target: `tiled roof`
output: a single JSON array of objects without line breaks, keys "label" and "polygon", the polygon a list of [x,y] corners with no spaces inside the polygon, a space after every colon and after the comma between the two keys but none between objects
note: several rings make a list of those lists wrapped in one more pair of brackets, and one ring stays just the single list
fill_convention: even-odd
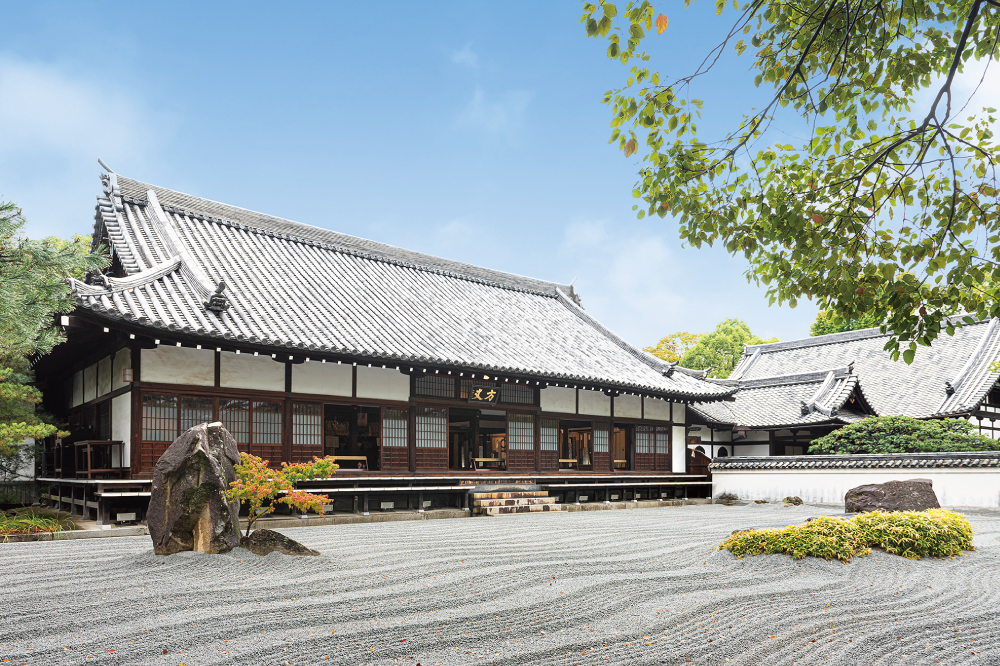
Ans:
[{"label": "tiled roof", "polygon": [[711,422],[748,427],[795,427],[808,425],[849,423],[862,419],[861,406],[848,404],[858,383],[858,377],[852,373],[850,368],[839,369],[785,376],[738,380],[716,380],[718,384],[738,389],[731,402],[709,403],[698,403],[692,406],[693,411]]},{"label": "tiled roof", "polygon": [[[685,372],[673,372],[669,365],[615,337],[583,311],[570,287],[432,257],[171,191],[112,174],[104,178],[105,196],[99,197],[95,238],[105,235],[128,275],[91,284],[71,281],[79,306],[108,319],[123,321],[164,334],[171,331],[196,337],[323,354],[344,355],[373,361],[481,369],[545,379],[584,382],[668,397],[709,400],[730,395],[733,389],[705,381]],[[205,306],[221,280],[230,306],[218,314]]]},{"label": "tiled roof", "polygon": [[[761,427],[784,425],[807,391],[804,387],[779,389],[776,385],[810,370],[850,365],[860,397],[877,415],[903,415],[918,418],[931,418],[966,414],[975,410],[1000,376],[989,367],[1000,355],[1000,319],[957,327],[952,337],[943,332],[930,347],[919,347],[912,364],[893,360],[884,348],[889,336],[874,328],[784,342],[748,346],[729,379],[719,383],[739,388],[734,403],[727,405],[736,420],[718,422]],[[721,407],[715,405],[695,410],[714,420],[723,415]],[[769,393],[750,390],[755,380],[766,380],[775,384]]]},{"label": "tiled roof", "polygon": [[839,469],[903,468],[912,469],[987,467],[993,468],[1000,467],[1000,451],[893,454],[810,455],[804,456],[744,457],[715,458],[710,466],[713,471],[728,470]]}]

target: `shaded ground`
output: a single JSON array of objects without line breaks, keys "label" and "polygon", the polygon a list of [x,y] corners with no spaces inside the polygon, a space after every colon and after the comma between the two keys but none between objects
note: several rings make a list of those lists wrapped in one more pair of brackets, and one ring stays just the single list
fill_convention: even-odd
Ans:
[{"label": "shaded ground", "polygon": [[336,526],[288,530],[288,535],[323,553],[320,557],[256,556],[242,549],[218,557],[189,553],[155,557],[148,536],[60,542],[0,544],[0,659],[20,664],[394,664],[685,664],[871,664],[1000,663],[1000,512],[969,511],[979,551],[955,559],[911,561],[879,552],[847,564],[773,556],[738,559],[712,548],[734,529],[836,513],[838,507],[710,506]]}]

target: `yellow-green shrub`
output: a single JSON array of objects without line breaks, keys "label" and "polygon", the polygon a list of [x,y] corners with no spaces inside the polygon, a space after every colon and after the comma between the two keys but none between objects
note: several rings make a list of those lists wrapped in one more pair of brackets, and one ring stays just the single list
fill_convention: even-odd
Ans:
[{"label": "yellow-green shrub", "polygon": [[719,549],[727,549],[738,558],[748,555],[769,554],[788,554],[797,559],[809,556],[848,562],[852,557],[867,555],[872,547],[912,559],[928,556],[948,556],[961,554],[965,550],[973,550],[972,528],[964,516],[944,509],[933,509],[921,512],[865,513],[846,521],[823,516],[804,524],[778,529],[749,530],[732,535],[719,544]]}]

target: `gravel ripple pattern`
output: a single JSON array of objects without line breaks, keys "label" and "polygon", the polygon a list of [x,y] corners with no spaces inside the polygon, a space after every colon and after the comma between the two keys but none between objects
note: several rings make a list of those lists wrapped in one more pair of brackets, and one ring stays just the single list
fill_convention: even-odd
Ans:
[{"label": "gravel ripple pattern", "polygon": [[450,666],[460,664],[1000,664],[1000,511],[968,510],[978,550],[956,558],[913,561],[877,552],[848,564],[775,556],[736,558],[713,548],[736,528],[799,522],[810,516],[838,513],[838,507],[755,505],[705,506],[298,528],[285,533],[323,554],[319,557],[255,556],[242,548],[225,555],[154,556],[148,536],[0,545],[0,663],[25,664],[413,664]]}]

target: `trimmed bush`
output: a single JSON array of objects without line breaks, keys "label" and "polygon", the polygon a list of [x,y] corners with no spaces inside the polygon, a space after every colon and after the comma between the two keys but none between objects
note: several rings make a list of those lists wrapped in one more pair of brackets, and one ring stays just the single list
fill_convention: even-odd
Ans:
[{"label": "trimmed bush", "polygon": [[903,416],[868,417],[856,423],[845,426],[814,441],[808,450],[811,454],[875,454],[978,451],[997,450],[997,442],[976,432],[974,426],[967,421],[958,419],[920,420]]},{"label": "trimmed bush", "polygon": [[871,548],[879,548],[889,553],[912,559],[928,556],[941,557],[958,555],[967,550],[974,550],[971,526],[963,515],[944,509],[931,509],[923,512],[865,513],[848,520],[825,517],[817,518],[803,525],[796,525],[780,529],[749,530],[733,534],[721,543],[717,549],[727,549],[738,558],[748,555],[771,554],[787,554],[798,560],[808,556],[849,562],[853,557],[867,555]]}]

